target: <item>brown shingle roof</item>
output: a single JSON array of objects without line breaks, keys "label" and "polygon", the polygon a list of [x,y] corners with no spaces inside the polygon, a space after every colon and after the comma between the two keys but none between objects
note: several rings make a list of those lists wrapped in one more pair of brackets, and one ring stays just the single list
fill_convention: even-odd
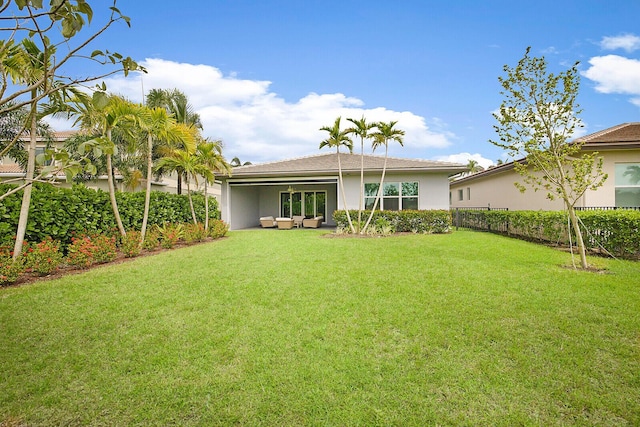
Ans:
[{"label": "brown shingle roof", "polygon": [[[313,175],[334,174],[338,173],[338,161],[336,153],[330,153],[303,157],[279,161],[237,167],[233,168],[233,177],[266,176]],[[462,164],[425,160],[388,157],[386,171],[422,171],[436,171],[454,174],[466,170],[466,166]],[[359,154],[340,153],[340,160],[343,173],[360,171],[361,157]],[[382,171],[384,163],[384,156],[364,155],[364,171]]]},{"label": "brown shingle roof", "polygon": [[605,144],[610,145],[616,143],[628,144],[631,143],[640,143],[640,122],[634,122],[632,123],[625,123],[594,133],[576,139],[576,141],[583,142],[587,145],[600,145]]}]

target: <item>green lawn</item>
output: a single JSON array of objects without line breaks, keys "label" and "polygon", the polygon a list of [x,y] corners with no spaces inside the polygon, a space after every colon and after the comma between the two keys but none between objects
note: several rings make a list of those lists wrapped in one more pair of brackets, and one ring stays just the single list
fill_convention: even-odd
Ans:
[{"label": "green lawn", "polygon": [[142,258],[51,281],[0,290],[0,425],[164,426],[171,425],[325,426],[522,425],[640,425],[640,264],[615,260],[596,260],[606,273],[577,272],[567,268],[571,255],[554,249],[488,234],[460,231],[447,235],[412,235],[364,239],[320,237],[326,230],[240,230],[221,240]]}]

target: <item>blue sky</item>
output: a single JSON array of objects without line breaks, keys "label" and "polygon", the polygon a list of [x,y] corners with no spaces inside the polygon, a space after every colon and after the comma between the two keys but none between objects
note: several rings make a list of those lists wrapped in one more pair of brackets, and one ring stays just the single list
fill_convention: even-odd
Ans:
[{"label": "blue sky", "polygon": [[[185,2],[177,7],[174,1],[119,0],[117,6],[131,18],[131,28],[117,24],[90,47],[105,48],[131,56],[147,67],[148,75],[109,79],[106,83],[111,90],[141,102],[143,89],[176,87],[186,93],[203,120],[205,136],[223,139],[225,157],[258,162],[316,154],[324,133],[317,130],[339,116],[398,122],[397,127],[406,131],[405,147],[390,147],[391,156],[461,161],[473,158],[486,166],[505,155],[487,141],[495,137],[493,112],[501,105],[498,80],[505,64],[514,66],[530,45],[534,56],[545,56],[553,73],[565,70],[579,60],[582,77],[579,98],[585,135],[620,123],[640,120],[640,0],[593,1],[541,0],[533,2],[509,1],[388,1],[314,0],[248,1],[244,0]],[[101,21],[99,1],[90,1],[96,13],[93,26]]]}]

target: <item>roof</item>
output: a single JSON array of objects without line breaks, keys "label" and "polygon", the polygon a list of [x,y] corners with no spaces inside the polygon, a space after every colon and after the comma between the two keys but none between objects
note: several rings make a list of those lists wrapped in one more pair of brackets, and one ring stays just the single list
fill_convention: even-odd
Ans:
[{"label": "roof", "polygon": [[[629,123],[625,123],[615,126],[575,139],[574,141],[584,143],[583,149],[603,151],[606,150],[629,149],[640,149],[640,122],[633,122]],[[457,184],[471,181],[513,169],[514,161],[489,168],[483,171],[457,179],[451,183]],[[526,159],[520,159],[515,162],[523,163]]]},{"label": "roof", "polygon": [[[338,173],[338,160],[336,152],[302,157],[272,162],[235,167],[232,172],[232,178],[247,177],[323,175],[334,175]],[[387,157],[386,172],[436,172],[454,174],[467,170],[466,165],[455,163],[416,159],[408,159]],[[343,173],[360,172],[362,158],[360,154],[340,153],[341,168]],[[381,172],[384,165],[384,156],[364,155],[364,171],[370,171]]]}]

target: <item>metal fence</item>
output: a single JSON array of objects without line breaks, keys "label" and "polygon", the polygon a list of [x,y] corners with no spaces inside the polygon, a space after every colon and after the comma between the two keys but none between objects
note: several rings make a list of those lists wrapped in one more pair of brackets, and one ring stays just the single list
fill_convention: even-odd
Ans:
[{"label": "metal fence", "polygon": [[485,231],[508,232],[508,223],[495,229],[495,225],[492,230],[491,224],[487,223],[483,215],[477,215],[478,212],[491,211],[493,210],[498,211],[508,211],[508,208],[493,208],[490,206],[485,207],[472,207],[456,208],[452,215],[452,221],[456,228],[466,228]]},{"label": "metal fence", "polygon": [[613,207],[609,206],[607,207],[575,207],[575,210],[582,211],[603,210],[640,210],[640,206],[632,207]]}]

